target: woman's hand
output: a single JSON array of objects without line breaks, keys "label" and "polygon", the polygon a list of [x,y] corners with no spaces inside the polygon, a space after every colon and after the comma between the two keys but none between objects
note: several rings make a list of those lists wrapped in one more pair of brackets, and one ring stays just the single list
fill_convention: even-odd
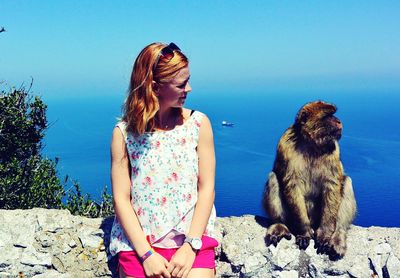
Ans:
[{"label": "woman's hand", "polygon": [[146,277],[163,278],[170,278],[171,276],[169,270],[168,272],[169,263],[164,257],[159,254],[155,252],[147,258],[143,263],[143,267],[146,275]]},{"label": "woman's hand", "polygon": [[192,267],[196,255],[189,243],[184,243],[177,251],[171,259],[169,265],[168,270],[172,277],[186,278],[188,275]]}]

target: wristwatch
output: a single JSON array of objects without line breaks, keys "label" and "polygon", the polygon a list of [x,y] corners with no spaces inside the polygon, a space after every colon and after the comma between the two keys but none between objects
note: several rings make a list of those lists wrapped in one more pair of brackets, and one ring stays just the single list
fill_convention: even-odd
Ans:
[{"label": "wristwatch", "polygon": [[184,242],[186,242],[190,244],[193,250],[197,251],[201,249],[202,245],[202,242],[200,238],[194,237],[195,238],[191,238],[187,236],[186,235]]}]

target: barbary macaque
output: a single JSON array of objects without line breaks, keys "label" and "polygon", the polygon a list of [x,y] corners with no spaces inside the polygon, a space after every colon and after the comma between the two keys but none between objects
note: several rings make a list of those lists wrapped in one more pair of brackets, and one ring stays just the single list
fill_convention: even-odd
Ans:
[{"label": "barbary macaque", "polygon": [[263,199],[263,205],[268,215],[275,222],[267,228],[266,243],[276,245],[283,238],[290,239],[292,232],[296,237],[296,242],[300,249],[306,249],[313,237],[318,253],[328,254],[332,260],[343,257],[346,251],[346,233],[355,216],[356,207],[351,178],[345,175],[340,156],[338,141],[342,134],[342,122],[333,115],[337,110],[334,105],[320,101],[316,101],[304,105],[297,114],[294,124],[288,128],[279,141],[273,169],[266,184]]}]

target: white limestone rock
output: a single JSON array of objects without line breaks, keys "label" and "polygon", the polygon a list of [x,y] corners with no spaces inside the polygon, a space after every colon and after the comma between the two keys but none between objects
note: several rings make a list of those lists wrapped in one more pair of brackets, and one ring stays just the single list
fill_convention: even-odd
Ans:
[{"label": "white limestone rock", "polygon": [[390,277],[400,277],[400,260],[394,254],[390,254],[386,264],[387,270]]},{"label": "white limestone rock", "polygon": [[298,247],[294,244],[294,238],[292,237],[291,241],[285,240],[281,240],[278,244],[276,248],[272,246],[270,248],[272,255],[273,255],[271,259],[272,263],[280,268],[285,269],[289,264],[293,267],[296,267],[299,263],[299,259],[300,251]]},{"label": "white limestone rock", "polygon": [[[221,244],[217,249],[217,277],[252,277],[256,278],[283,277],[308,277],[319,278],[370,277],[374,274],[373,269],[382,276],[387,274],[391,277],[400,277],[400,229],[375,227],[366,228],[351,226],[348,233],[347,252],[343,259],[331,262],[326,255],[317,254],[312,240],[306,250],[300,251],[293,238],[289,240],[283,239],[277,247],[271,246],[267,247],[264,240],[268,219],[256,216],[246,215],[241,217],[218,218],[216,225],[216,236]],[[26,277],[111,277],[111,271],[115,272],[116,260],[109,255],[108,246],[112,218],[102,219],[90,219],[78,216],[73,216],[67,211],[34,209],[32,210],[16,210],[10,211],[0,210],[0,277],[17,277],[18,271],[23,271]]]},{"label": "white limestone rock", "polygon": [[277,277],[282,278],[298,278],[298,272],[295,270],[290,270],[288,271],[282,271],[278,274],[279,276]]},{"label": "white limestone rock", "polygon": [[15,264],[15,262],[19,259],[23,249],[15,247],[11,245],[9,245],[1,249],[0,254],[0,273],[7,270],[8,269],[12,268]]},{"label": "white limestone rock", "polygon": [[50,254],[37,252],[33,247],[28,246],[23,252],[21,258],[21,264],[33,266],[38,265],[50,267],[52,264],[52,258]]},{"label": "white limestone rock", "polygon": [[77,244],[73,239],[70,241],[69,240],[68,246],[72,248],[74,248],[78,245]]},{"label": "white limestone rock", "polygon": [[81,241],[83,247],[85,248],[100,249],[100,248],[103,244],[104,241],[102,237],[97,236],[93,235],[80,235],[79,238]]},{"label": "white limestone rock", "polygon": [[243,263],[242,273],[249,275],[253,275],[258,273],[260,269],[265,268],[265,266],[269,266],[269,264],[267,260],[261,253],[257,252],[244,259],[244,265]]},{"label": "white limestone rock", "polygon": [[59,273],[59,272],[55,270],[51,270],[44,273],[32,276],[32,278],[74,278],[76,277],[72,275],[67,273]]}]

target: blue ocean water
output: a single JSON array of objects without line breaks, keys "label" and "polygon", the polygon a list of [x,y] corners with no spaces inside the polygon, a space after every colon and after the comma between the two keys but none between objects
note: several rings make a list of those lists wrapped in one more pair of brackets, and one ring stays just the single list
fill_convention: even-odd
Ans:
[{"label": "blue ocean water", "polygon": [[[342,159],[346,173],[352,177],[358,208],[355,224],[363,226],[400,226],[400,111],[398,107],[400,100],[400,92],[320,92],[308,93],[294,92],[279,92],[207,93],[203,92],[193,93],[189,96],[186,107],[202,111],[207,114],[213,125],[217,161],[216,182],[216,209],[219,216],[241,215],[245,214],[266,215],[260,205],[265,182],[274,160],[277,142],[285,129],[291,125],[299,108],[307,102],[320,99],[337,104],[338,109],[337,116],[342,120],[344,128],[343,136],[340,142]],[[110,190],[110,162],[109,147],[112,129],[116,122],[124,96],[119,97],[89,98],[49,100],[48,117],[51,124],[46,136],[45,154],[51,158],[60,157],[58,168],[61,177],[67,175],[79,181],[84,191],[97,198],[105,184]],[[235,123],[234,127],[225,127],[220,124],[223,119]]]}]

